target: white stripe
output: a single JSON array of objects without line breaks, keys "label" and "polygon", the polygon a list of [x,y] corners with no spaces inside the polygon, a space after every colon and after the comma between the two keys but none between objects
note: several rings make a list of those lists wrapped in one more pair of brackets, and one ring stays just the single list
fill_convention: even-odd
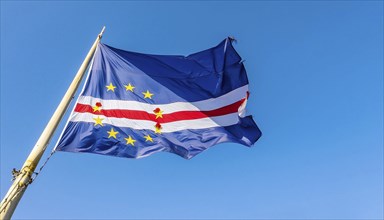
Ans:
[{"label": "white stripe", "polygon": [[168,104],[151,104],[134,101],[112,100],[103,100],[98,98],[94,98],[90,96],[80,96],[78,102],[81,104],[95,106],[98,101],[102,104],[102,109],[119,109],[123,110],[125,109],[134,110],[145,111],[152,114],[154,109],[159,108],[166,114],[182,111],[207,111],[217,109],[234,103],[246,97],[246,93],[248,90],[248,85],[245,85],[221,96],[216,98],[212,98],[200,101],[194,102],[176,102]]},{"label": "white stripe", "polygon": [[[229,126],[238,123],[239,119],[238,112],[230,114],[215,117],[180,121],[165,123],[161,123],[162,128],[161,132],[164,133],[172,132],[189,129],[200,129],[216,127],[223,126]],[[97,116],[90,113],[82,113],[74,112],[71,117],[71,122],[89,122],[93,123],[96,121],[93,119],[98,117],[103,118],[102,123],[111,125],[118,127],[125,127],[135,129],[142,129],[155,130],[156,122],[152,121],[144,120],[135,120],[123,118],[117,118],[101,116]]]}]

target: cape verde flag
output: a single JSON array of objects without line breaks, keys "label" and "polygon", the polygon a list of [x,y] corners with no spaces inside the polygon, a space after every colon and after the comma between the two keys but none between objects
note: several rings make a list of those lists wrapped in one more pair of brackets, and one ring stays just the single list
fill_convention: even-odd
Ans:
[{"label": "cape verde flag", "polygon": [[224,142],[234,142],[249,146],[255,143],[261,135],[260,131],[251,116],[245,116],[245,106],[249,95],[247,75],[240,57],[233,47],[231,39],[227,38],[215,47],[187,56],[153,55],[131,52],[118,49],[99,43],[83,90],[77,101],[66,126],[56,146],[56,151],[85,152],[131,158],[138,158],[147,156],[161,151],[174,153],[183,157],[189,159],[213,145]]}]

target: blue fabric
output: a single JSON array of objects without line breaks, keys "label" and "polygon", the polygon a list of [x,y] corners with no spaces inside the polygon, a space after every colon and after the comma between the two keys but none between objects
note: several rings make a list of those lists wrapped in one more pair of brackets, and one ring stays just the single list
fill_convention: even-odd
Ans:
[{"label": "blue fabric", "polygon": [[[100,126],[94,127],[92,123],[78,122],[70,122],[67,127],[66,131],[62,137],[61,142],[57,150],[73,152],[86,152],[120,157],[135,158],[149,155],[153,153],[162,151],[174,153],[184,158],[189,159],[210,147],[218,143],[229,142],[236,142],[248,146],[255,142],[260,136],[260,132],[256,125],[250,116],[242,119],[240,124],[224,127],[218,127],[205,129],[189,130],[184,130],[171,133],[162,133],[160,136],[149,130],[137,130],[126,128],[111,126]],[[129,135],[135,138],[135,147],[126,145],[124,138]],[[105,135],[112,128],[118,132],[117,139],[109,138]],[[156,141],[147,143],[143,137],[146,135],[156,137]],[[242,138],[245,136],[250,137],[250,139]]]},{"label": "blue fabric", "polygon": [[[175,102],[194,102],[218,97],[238,88],[248,84],[246,72],[240,57],[233,47],[230,39],[225,39],[216,47],[187,56],[151,55],[125,51],[100,43],[94,57],[94,61],[81,96],[89,96],[106,100],[130,100],[153,104],[167,104]],[[253,145],[262,134],[251,116],[240,118],[238,123],[230,126],[201,129],[189,129],[168,133],[157,134],[153,130],[118,127],[108,124],[102,126],[89,122],[76,122],[70,121],[65,128],[56,148],[57,151],[80,152],[85,152],[131,158],[144,157],[156,152],[171,152],[189,159],[208,148],[221,142],[233,142],[248,146]],[[142,90],[136,93],[126,91],[123,86],[129,83],[137,88]],[[141,93],[149,89],[154,95],[152,99],[145,99]],[[136,140],[134,146],[127,146],[125,138],[130,136]],[[108,137],[107,133],[112,128],[118,132],[116,139]],[[114,92],[107,91],[106,86],[110,83],[117,87]],[[154,138],[154,142],[147,141],[143,138],[146,134]]]},{"label": "blue fabric", "polygon": [[[184,57],[185,56],[154,55],[142,54],[120,50],[100,43],[97,51],[92,69],[84,91],[83,95],[106,99],[132,100],[160,104],[166,104],[170,102],[187,101],[192,102],[220,96],[244,85],[248,84],[248,81],[243,63],[241,63],[241,57],[237,54],[229,40],[224,40],[216,47]],[[104,88],[110,81],[114,85],[123,85],[130,82],[138,88],[151,88],[157,95],[151,100],[145,100],[140,96],[120,90],[113,93],[107,92]]]}]

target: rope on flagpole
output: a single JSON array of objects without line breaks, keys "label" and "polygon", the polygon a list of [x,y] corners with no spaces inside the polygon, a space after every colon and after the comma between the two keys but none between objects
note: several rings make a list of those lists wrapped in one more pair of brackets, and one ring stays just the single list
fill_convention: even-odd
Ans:
[{"label": "rope on flagpole", "polygon": [[[18,184],[18,187],[13,188],[12,191],[16,190],[16,193],[14,193],[13,197],[9,199],[6,201],[5,202],[0,211],[1,212],[7,207],[8,203],[12,201],[15,196],[24,188],[25,188],[33,182],[41,172],[47,163],[56,151],[53,150],[47,158],[43,164],[39,169],[38,172],[34,172],[32,173],[36,175],[33,177],[31,177],[30,181],[25,184]],[[14,181],[18,175],[24,175],[27,173],[20,171],[19,171],[14,168],[12,171],[13,178],[12,180]]]},{"label": "rope on flagpole", "polygon": [[38,172],[34,172],[35,176],[33,178],[32,176],[31,183],[32,183],[40,173],[43,169],[47,163],[54,154],[56,151],[52,150],[54,151],[51,151],[50,155],[48,156],[46,160],[39,169]]},{"label": "rope on flagpole", "polygon": [[9,200],[6,200],[0,211],[1,212],[3,212],[6,208],[8,204],[12,201],[15,196],[16,198],[16,194],[17,196],[19,192],[25,187],[27,186],[25,185],[18,185],[18,187],[16,188],[13,188],[11,192],[13,193],[14,190],[16,189],[16,193],[13,194],[13,197],[8,199]]}]

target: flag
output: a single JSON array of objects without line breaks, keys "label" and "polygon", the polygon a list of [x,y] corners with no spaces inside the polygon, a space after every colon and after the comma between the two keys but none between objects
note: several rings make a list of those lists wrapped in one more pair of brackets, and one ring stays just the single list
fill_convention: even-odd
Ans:
[{"label": "flag", "polygon": [[224,142],[233,142],[248,146],[253,145],[262,134],[251,116],[246,114],[245,107],[249,96],[247,75],[241,58],[233,47],[231,38],[227,38],[215,47],[186,56],[152,55],[126,51],[99,43],[84,86],[55,149],[57,151],[84,152],[131,158],[141,158],[157,152],[170,152],[189,159],[212,146]]}]

